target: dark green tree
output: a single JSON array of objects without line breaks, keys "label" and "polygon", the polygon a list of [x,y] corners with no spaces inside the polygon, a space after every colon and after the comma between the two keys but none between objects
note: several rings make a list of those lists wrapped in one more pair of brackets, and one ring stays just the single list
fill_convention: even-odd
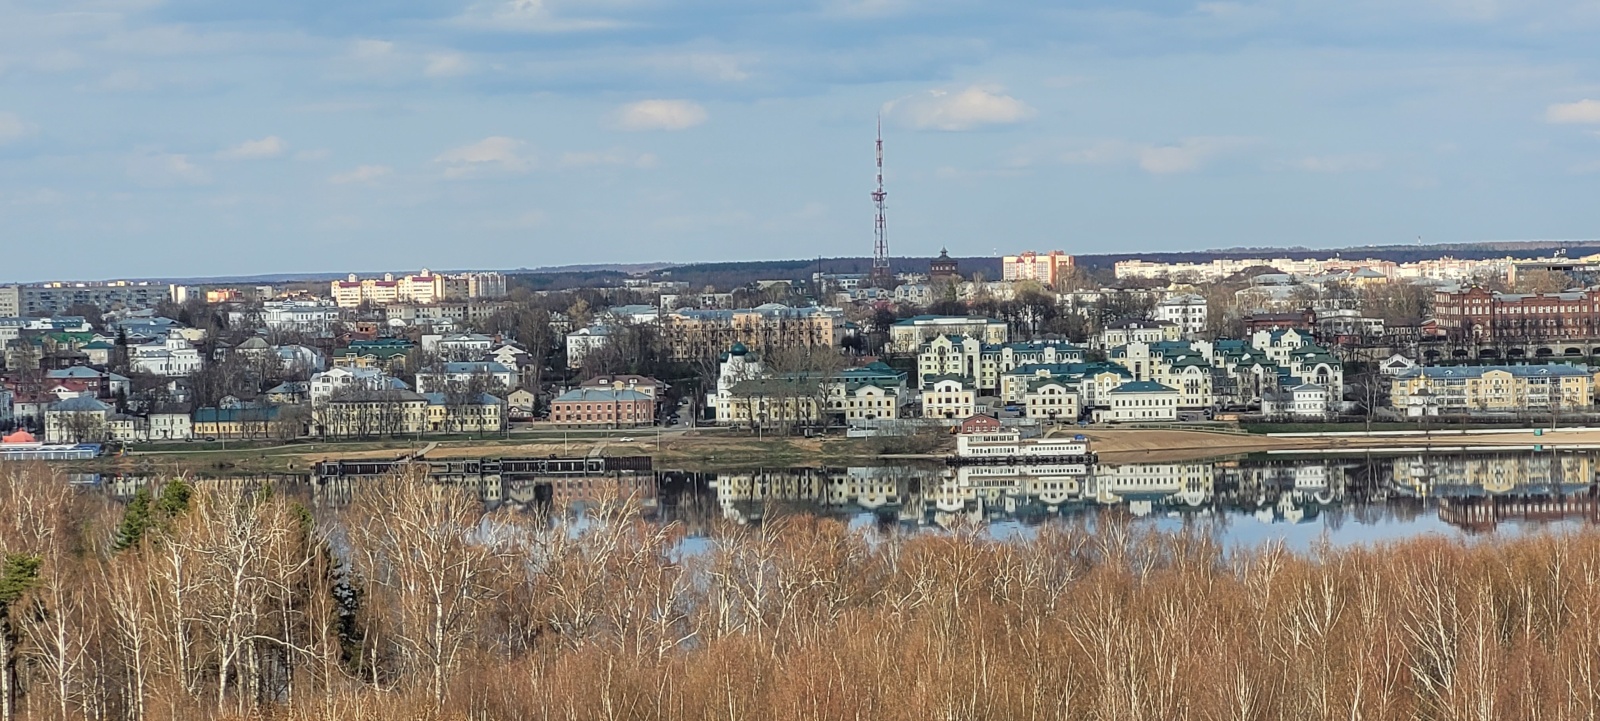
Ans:
[{"label": "dark green tree", "polygon": [[42,559],[37,554],[7,553],[0,563],[0,718],[9,719],[14,717],[16,693],[15,664],[19,639],[11,619],[11,609],[37,581]]},{"label": "dark green tree", "polygon": [[164,486],[159,498],[153,498],[148,488],[141,488],[127,506],[114,543],[115,550],[120,551],[138,546],[151,529],[169,530],[173,521],[189,509],[193,488],[183,480],[172,480]]}]

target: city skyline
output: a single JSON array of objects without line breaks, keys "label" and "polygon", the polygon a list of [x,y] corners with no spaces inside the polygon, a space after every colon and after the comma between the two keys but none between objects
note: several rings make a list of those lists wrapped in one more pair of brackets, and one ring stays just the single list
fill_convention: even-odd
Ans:
[{"label": "city skyline", "polygon": [[870,255],[873,118],[884,113],[890,252],[894,257],[993,256],[1019,248],[1060,248],[1071,254],[1284,245],[1314,247],[1598,236],[1588,210],[1600,180],[1600,68],[1586,44],[1600,13],[1584,2],[1358,2],[1330,10],[1284,2],[1163,4],[1134,12],[1119,5],[832,0],[759,7],[721,2],[418,1],[384,9],[297,2],[223,7],[184,1],[91,0],[50,4],[0,3],[0,227],[8,232],[4,280],[241,275],[383,267],[497,268]]}]

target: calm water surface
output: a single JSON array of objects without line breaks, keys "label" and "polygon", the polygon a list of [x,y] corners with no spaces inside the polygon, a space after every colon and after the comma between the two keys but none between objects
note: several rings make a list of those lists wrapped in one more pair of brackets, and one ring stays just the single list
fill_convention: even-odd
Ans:
[{"label": "calm water surface", "polygon": [[[894,533],[981,523],[997,538],[1029,533],[1040,524],[1097,520],[1112,513],[1157,530],[1206,530],[1230,545],[1279,541],[1301,550],[1322,542],[1338,545],[1373,543],[1430,534],[1458,537],[1573,529],[1600,523],[1600,502],[1595,483],[1600,453],[1549,452],[1287,460],[1241,460],[1129,464],[942,467],[934,466],[881,466],[838,468],[768,468],[711,472],[669,471],[576,478],[506,478],[487,476],[452,480],[474,486],[490,508],[579,510],[597,500],[621,494],[639,497],[651,519],[683,523],[693,537],[707,536],[718,523],[757,524],[783,513],[809,513],[839,518],[856,525]],[[232,477],[200,482],[252,484],[270,480],[306,497],[312,508],[332,510],[347,503],[356,478],[319,482],[307,477]],[[74,480],[121,498],[150,480],[139,476],[82,476]]]}]

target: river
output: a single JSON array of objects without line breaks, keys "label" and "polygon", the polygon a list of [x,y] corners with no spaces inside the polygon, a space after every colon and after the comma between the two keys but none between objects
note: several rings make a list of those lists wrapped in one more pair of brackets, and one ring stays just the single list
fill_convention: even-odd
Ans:
[{"label": "river", "polygon": [[[719,524],[757,524],[780,513],[814,513],[887,532],[947,529],[978,524],[997,537],[1026,534],[1043,523],[1099,520],[1113,513],[1151,529],[1201,529],[1232,545],[1280,541],[1293,548],[1372,543],[1427,534],[1461,537],[1575,528],[1600,522],[1600,501],[1595,484],[1600,454],[1589,452],[1506,453],[1409,455],[1367,458],[1239,459],[1169,463],[958,467],[901,465],[836,468],[770,468],[706,471],[668,470],[583,477],[533,478],[480,477],[468,480],[489,507],[515,511],[543,508],[576,512],[603,499],[632,496],[650,519],[684,524],[691,537],[708,537]],[[307,477],[227,477],[197,482],[250,484],[271,481],[303,496],[313,509],[332,510],[345,504],[357,479],[317,482]],[[152,479],[136,476],[75,476],[73,481],[124,498]]]}]

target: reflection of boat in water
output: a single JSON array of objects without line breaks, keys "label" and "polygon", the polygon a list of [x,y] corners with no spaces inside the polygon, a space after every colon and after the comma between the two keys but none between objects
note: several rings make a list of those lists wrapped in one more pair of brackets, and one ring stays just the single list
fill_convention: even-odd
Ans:
[{"label": "reflection of boat in water", "polygon": [[1005,464],[1024,463],[1042,461],[1074,461],[1089,462],[1093,458],[1090,448],[1090,443],[1086,436],[1078,435],[1071,438],[1025,438],[1018,430],[997,430],[985,432],[961,434],[957,436],[957,447],[955,456],[949,460],[955,465],[990,463]]}]

